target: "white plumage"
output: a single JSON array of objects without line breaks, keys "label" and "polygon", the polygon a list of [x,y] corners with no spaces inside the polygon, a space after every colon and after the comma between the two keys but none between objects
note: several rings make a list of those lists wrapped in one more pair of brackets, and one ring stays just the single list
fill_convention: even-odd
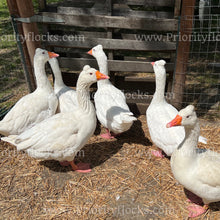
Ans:
[{"label": "white plumage", "polygon": [[166,102],[164,95],[165,90],[166,74],[165,68],[164,66],[166,62],[163,59],[151,64],[153,64],[156,80],[156,90],[152,100],[146,112],[147,122],[151,138],[155,145],[161,149],[169,156],[170,156],[176,147],[180,144],[183,139],[185,134],[184,129],[180,127],[168,129],[166,128],[166,124],[174,117],[175,117],[178,112],[174,107]]},{"label": "white plumage", "polygon": [[[98,119],[102,125],[110,131],[111,131],[115,134],[119,134],[128,130],[132,125],[133,121],[137,120],[130,111],[128,106],[126,103],[126,99],[124,93],[118,89],[107,79],[102,81],[98,82],[98,89],[94,97],[95,104],[96,108],[96,112]],[[107,58],[103,50],[102,45],[97,45],[91,49],[88,53],[95,57],[98,63],[100,71],[106,75],[108,74]],[[101,135],[107,138],[111,138],[110,132],[109,131],[107,135]]]},{"label": "white plumage", "polygon": [[166,101],[164,96],[166,79],[166,71],[164,65],[167,63],[163,60],[159,60],[154,63],[152,63],[155,74],[156,80],[156,90],[152,100],[146,112],[147,122],[151,138],[154,144],[165,152],[170,157],[172,153],[183,140],[185,135],[185,132],[183,127],[166,128],[166,124],[178,113],[177,109],[171,105]]},{"label": "white plumage", "polygon": [[50,58],[59,56],[57,54],[38,48],[35,53],[34,60],[34,71],[36,79],[37,88],[34,92],[27,95],[21,98],[8,113],[3,119],[0,123],[0,133],[5,136],[12,135],[16,135],[21,133],[27,129],[35,125],[45,119],[50,117],[55,114],[58,102],[57,98],[49,81],[46,75],[45,70],[45,64]]},{"label": "white plumage", "polygon": [[90,85],[95,82],[99,79],[106,79],[105,75],[88,66],[85,66],[78,79],[77,84],[77,89],[78,109],[75,111],[59,113],[39,123],[30,129],[24,132],[17,136],[17,135],[2,138],[2,140],[6,141],[15,145],[18,150],[25,150],[32,157],[40,159],[54,159],[60,161],[69,161],[74,170],[76,168],[72,161],[79,150],[83,147],[94,132],[96,125],[96,118],[95,109],[93,105],[90,100],[89,89]]},{"label": "white plumage", "polygon": [[54,85],[54,91],[58,99],[58,107],[57,112],[68,112],[74,110],[76,110],[78,105],[77,99],[77,95],[75,90],[65,85],[62,78],[61,69],[60,71],[58,60],[55,58],[49,60],[49,63],[51,67],[55,78]]},{"label": "white plumage", "polygon": [[[208,204],[212,202],[220,201],[220,154],[206,149],[201,149],[197,148],[199,135],[200,131],[199,122],[193,107],[194,106],[190,105],[185,108],[181,110],[176,118],[167,124],[167,127],[178,126],[182,125],[185,128],[186,136],[183,141],[173,153],[171,157],[171,166],[174,176],[184,187],[198,196],[203,200],[204,204]],[[203,207],[195,209],[194,217],[205,212],[207,210]]]}]

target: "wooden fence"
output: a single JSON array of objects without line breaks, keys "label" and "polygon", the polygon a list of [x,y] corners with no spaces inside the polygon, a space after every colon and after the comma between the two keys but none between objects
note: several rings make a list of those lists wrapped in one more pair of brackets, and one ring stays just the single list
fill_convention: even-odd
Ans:
[{"label": "wooden fence", "polygon": [[[184,71],[180,72],[186,67],[181,66],[183,59],[187,59],[187,56],[181,55],[181,48],[185,48],[189,47],[189,41],[177,47],[178,44],[167,37],[177,35],[179,27],[185,30],[185,26],[178,25],[181,8],[181,0],[86,0],[65,1],[55,4],[47,5],[45,1],[39,0],[40,11],[39,15],[44,17],[37,18],[37,21],[42,24],[40,29],[44,36],[49,36],[42,41],[43,46],[60,54],[59,60],[63,75],[64,81],[68,86],[75,86],[77,76],[76,72],[81,70],[84,65],[88,64],[97,68],[96,60],[85,53],[87,51],[98,44],[102,44],[104,49],[108,56],[109,69],[112,82],[127,94],[127,100],[132,110],[140,114],[144,114],[155,90],[155,82],[153,73],[153,69],[150,62],[160,59],[165,59],[167,62],[166,68],[168,73],[166,91],[168,92],[175,91],[175,95],[174,104],[177,106],[181,104],[181,96],[184,83]],[[193,11],[187,8],[192,8],[194,0],[192,1],[187,0],[182,2],[182,17],[192,15]],[[178,72],[175,81],[174,78],[175,67]],[[188,22],[188,31],[193,22]],[[180,23],[185,24],[183,18]],[[176,55],[176,51],[180,53]],[[176,83],[176,80],[181,80]]]}]

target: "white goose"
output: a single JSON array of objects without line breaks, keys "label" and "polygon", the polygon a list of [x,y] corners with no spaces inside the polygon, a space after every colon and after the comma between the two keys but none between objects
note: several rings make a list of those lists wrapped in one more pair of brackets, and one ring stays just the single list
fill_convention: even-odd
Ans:
[{"label": "white goose", "polygon": [[[151,138],[154,144],[165,152],[167,156],[171,156],[172,153],[183,140],[185,135],[184,127],[177,127],[169,129],[166,128],[166,124],[178,113],[177,109],[171,105],[166,102],[164,95],[165,91],[166,75],[166,71],[164,66],[166,63],[163,59],[152,63],[156,79],[156,90],[154,94],[153,98],[146,112],[147,122]],[[162,151],[152,151],[152,154],[158,157],[163,157]],[[206,139],[201,137],[201,141],[204,143]]]},{"label": "white goose", "polygon": [[[94,97],[95,104],[96,108],[96,112],[98,119],[102,125],[107,129],[107,133],[100,136],[107,139],[114,138],[116,135],[129,130],[133,123],[133,121],[137,120],[130,111],[128,106],[126,103],[126,99],[124,93],[118,89],[108,80],[98,81],[98,89]],[[96,58],[99,68],[100,72],[108,76],[107,58],[103,50],[102,45],[97,45],[91,49],[88,53]],[[110,132],[113,132],[112,136]]]},{"label": "white goose", "polygon": [[32,157],[46,160],[53,159],[57,160],[66,165],[70,164],[73,170],[76,170],[80,172],[88,172],[92,170],[84,168],[89,164],[81,164],[75,165],[73,160],[76,155],[87,142],[88,140],[93,134],[96,127],[96,118],[95,109],[90,100],[89,87],[98,80],[103,79],[108,79],[109,77],[92,68],[87,65],[83,69],[79,76],[76,89],[78,102],[78,108],[76,111],[59,113],[41,122],[17,136],[17,135],[6,137],[2,139],[16,146],[18,150],[24,150]]},{"label": "white goose", "polygon": [[76,110],[78,105],[77,99],[77,95],[75,90],[65,85],[62,78],[61,69],[60,71],[58,60],[55,58],[49,60],[49,63],[51,67],[55,78],[54,85],[54,91],[56,95],[58,98],[58,105],[57,112],[66,112],[74,110]]},{"label": "white goose", "polygon": [[199,121],[194,110],[194,106],[190,105],[185,108],[181,110],[177,116],[170,122],[167,125],[168,129],[174,126],[178,126],[182,125],[185,129],[185,137],[183,141],[173,153],[171,157],[171,166],[174,176],[184,187],[198,196],[202,199],[205,205],[204,207],[197,205],[192,205],[189,207],[190,213],[190,217],[195,217],[203,213],[207,210],[207,204],[214,202],[220,201],[220,154],[210,150],[202,149],[197,148],[198,141],[200,130]]},{"label": "white goose", "polygon": [[21,98],[8,113],[0,122],[0,134],[5,136],[12,135],[16,135],[21,133],[25,130],[31,127],[45,119],[54,115],[57,107],[58,102],[57,98],[49,81],[46,75],[45,70],[45,63],[51,58],[59,56],[60,55],[38,48],[37,48],[35,52],[34,61],[34,75],[35,73],[37,87],[35,91]]}]

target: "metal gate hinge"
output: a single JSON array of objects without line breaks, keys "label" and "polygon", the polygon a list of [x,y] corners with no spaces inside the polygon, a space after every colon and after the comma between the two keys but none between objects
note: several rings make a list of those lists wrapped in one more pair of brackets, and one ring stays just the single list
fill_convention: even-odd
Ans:
[{"label": "metal gate hinge", "polygon": [[26,23],[38,22],[41,23],[64,23],[64,20],[58,18],[54,18],[45,16],[37,15],[33,15],[35,16],[24,18],[14,18],[15,21],[18,21]]}]

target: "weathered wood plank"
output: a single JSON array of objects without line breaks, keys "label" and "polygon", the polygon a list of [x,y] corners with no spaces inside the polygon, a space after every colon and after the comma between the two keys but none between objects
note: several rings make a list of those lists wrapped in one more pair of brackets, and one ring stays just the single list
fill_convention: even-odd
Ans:
[{"label": "weathered wood plank", "polygon": [[73,15],[88,15],[86,16],[91,15],[107,15],[108,11],[107,8],[102,9],[100,8],[86,8],[70,7],[63,7],[61,6],[57,8],[57,13]]},{"label": "weathered wood plank", "polygon": [[62,2],[66,5],[73,4],[78,4],[83,2],[84,3],[90,3],[90,4],[95,2],[95,0],[73,0],[75,1],[71,0],[65,0]]},{"label": "weathered wood plank", "polygon": [[63,0],[65,1],[58,2],[57,5],[60,6],[60,5],[70,7],[90,7],[94,5],[95,1],[96,0]]},{"label": "weathered wood plank", "polygon": [[62,57],[58,58],[59,60],[59,64],[61,68],[67,68],[74,71],[81,71],[83,69],[84,65],[90,65],[91,67],[98,68],[98,66],[96,60],[92,59],[80,58],[71,58]]},{"label": "weathered wood plank", "polygon": [[58,27],[56,27],[50,28],[50,32],[51,34],[64,35],[82,36],[86,36],[88,38],[108,38],[107,36],[107,32],[90,31],[76,31],[75,29],[69,30],[62,30],[62,27],[61,29],[59,25]]},{"label": "weathered wood plank", "polygon": [[[114,60],[108,60],[108,65],[109,71],[113,71],[132,72],[146,72],[150,73],[151,71],[153,74],[153,69],[151,63],[149,62],[126,61]],[[98,68],[97,63],[95,59],[75,58],[71,58],[61,57],[60,56],[59,61],[61,68],[68,68],[75,71],[79,71],[82,70],[83,66],[87,64],[95,68]],[[170,63],[166,64],[166,70],[168,71],[172,71],[174,67],[174,65],[173,63]]]},{"label": "weathered wood plank", "polygon": [[163,35],[161,34],[147,34],[149,33],[143,34],[133,34],[121,33],[122,38],[128,40],[137,40],[141,41],[140,40],[152,42],[153,41],[164,42],[168,42],[168,38],[169,40],[167,33]]},{"label": "weathered wood plank", "polygon": [[173,17],[173,13],[171,12],[155,11],[137,11],[125,9],[117,9],[117,8],[113,10],[113,16],[121,16],[130,17],[147,18],[157,19],[159,18],[172,19]]},{"label": "weathered wood plank", "polygon": [[46,12],[42,12],[41,15],[46,16],[53,18],[61,19],[65,22],[58,24],[62,25],[66,25],[84,27],[108,28],[134,29],[148,30],[153,31],[176,31],[177,29],[177,20],[175,19],[156,19],[140,18],[132,17],[112,16],[90,15],[89,17],[85,15],[69,15],[56,13]]},{"label": "weathered wood plank", "polygon": [[119,50],[140,51],[164,51],[166,52],[171,51],[175,51],[176,49],[176,44],[172,42],[150,42],[134,40],[109,39],[97,38],[89,38],[83,36],[83,35],[81,36],[71,36],[68,41],[68,36],[65,36],[65,39],[62,39],[61,35],[60,37],[56,36],[56,38],[52,39],[47,39],[49,40],[44,43],[49,46],[65,47],[76,48],[85,48],[89,49],[99,44],[103,45],[104,50],[105,49],[112,50]]},{"label": "weathered wood plank", "polygon": [[136,82],[155,82],[155,77],[151,76],[153,77],[144,77],[130,76],[126,76],[125,79],[126,82],[131,82],[129,81]]},{"label": "weathered wood plank", "polygon": [[124,56],[124,60],[127,61],[131,61],[146,62],[150,62],[151,60],[151,58],[143,57],[129,56]]},{"label": "weathered wood plank", "polygon": [[[136,5],[140,6],[142,5],[146,6],[165,7],[170,7],[174,6],[175,2],[175,0],[156,0],[158,1],[152,0],[113,0],[113,4],[121,4]],[[62,2],[62,5],[69,6],[78,6],[83,4],[86,5],[91,5],[95,3],[95,0],[67,0]]]},{"label": "weathered wood plank", "polygon": [[[116,7],[116,5],[115,4],[112,11],[112,15],[115,16],[135,17],[144,18],[155,18],[153,19],[162,18],[171,19],[173,18],[173,14],[172,12],[156,11],[139,11],[132,10],[128,8],[122,8]],[[68,7],[63,7],[61,6],[57,8],[57,13],[73,15],[107,15],[108,11],[107,12],[107,8],[103,9],[95,8],[88,8]]]},{"label": "weathered wood plank", "polygon": [[113,0],[113,3],[123,4],[134,5],[141,5],[148,6],[153,7],[151,6],[162,7],[170,7],[174,6],[175,0]]}]

